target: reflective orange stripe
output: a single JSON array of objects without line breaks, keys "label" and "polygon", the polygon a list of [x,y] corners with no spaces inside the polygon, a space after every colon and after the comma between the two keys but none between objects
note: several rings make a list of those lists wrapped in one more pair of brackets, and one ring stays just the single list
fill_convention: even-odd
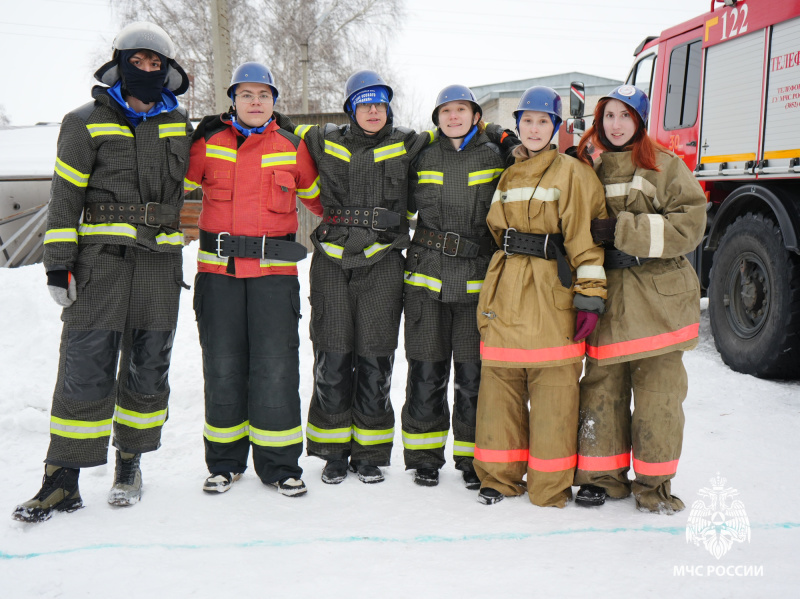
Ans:
[{"label": "reflective orange stripe", "polygon": [[524,461],[528,461],[528,449],[497,450],[483,449],[476,446],[474,452],[474,459],[485,462],[492,463],[504,463]]},{"label": "reflective orange stripe", "polygon": [[587,344],[586,353],[589,357],[599,360],[647,352],[675,345],[698,337],[699,329],[699,323],[695,323],[679,330],[639,339],[611,344],[598,347]]},{"label": "reflective orange stripe", "polygon": [[630,452],[625,453],[612,456],[595,457],[580,455],[578,457],[578,469],[586,471],[609,471],[630,466]]},{"label": "reflective orange stripe", "polygon": [[582,340],[582,342],[564,346],[538,349],[516,349],[510,348],[488,347],[487,348],[481,340],[480,345],[481,358],[485,360],[493,360],[507,362],[543,362],[554,361],[578,357],[582,357],[585,352],[585,344]]},{"label": "reflective orange stripe", "polygon": [[528,466],[533,470],[541,472],[557,472],[567,470],[575,467],[578,459],[577,453],[573,455],[565,458],[545,459],[539,459],[529,455],[528,462]]},{"label": "reflective orange stripe", "polygon": [[649,476],[659,476],[675,474],[677,470],[678,463],[677,459],[669,462],[655,463],[649,463],[639,460],[634,457],[633,460],[634,471],[638,474]]}]

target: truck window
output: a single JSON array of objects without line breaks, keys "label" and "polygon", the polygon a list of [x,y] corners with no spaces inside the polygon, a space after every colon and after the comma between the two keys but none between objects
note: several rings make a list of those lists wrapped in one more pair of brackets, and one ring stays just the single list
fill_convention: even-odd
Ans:
[{"label": "truck window", "polygon": [[651,94],[652,77],[655,63],[656,55],[651,53],[638,61],[632,70],[626,82],[628,84],[634,85],[646,93],[649,98]]},{"label": "truck window", "polygon": [[670,56],[668,83],[665,112],[664,129],[669,130],[678,129],[693,126],[697,120],[700,85],[700,72],[702,48],[702,42],[698,40],[674,48]]}]

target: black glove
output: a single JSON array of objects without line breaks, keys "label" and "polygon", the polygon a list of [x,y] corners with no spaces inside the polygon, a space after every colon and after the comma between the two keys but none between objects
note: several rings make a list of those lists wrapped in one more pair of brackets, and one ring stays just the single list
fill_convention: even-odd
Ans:
[{"label": "black glove", "polygon": [[593,219],[591,222],[590,228],[592,236],[595,242],[603,242],[608,241],[613,242],[615,238],[615,231],[617,222],[617,218],[607,218],[605,219]]},{"label": "black glove", "polygon": [[57,304],[63,307],[70,307],[75,300],[77,295],[75,279],[71,272],[64,270],[55,270],[47,272],[47,286],[51,296]]}]

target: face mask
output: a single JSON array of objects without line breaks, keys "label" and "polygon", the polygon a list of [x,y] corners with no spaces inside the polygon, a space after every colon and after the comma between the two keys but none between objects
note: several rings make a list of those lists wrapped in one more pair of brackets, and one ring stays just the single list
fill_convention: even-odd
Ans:
[{"label": "face mask", "polygon": [[160,56],[162,68],[158,71],[147,71],[141,70],[128,62],[129,58],[135,54],[138,50],[121,51],[119,64],[123,86],[127,93],[141,101],[147,103],[159,101],[166,81],[167,61],[166,57]]}]

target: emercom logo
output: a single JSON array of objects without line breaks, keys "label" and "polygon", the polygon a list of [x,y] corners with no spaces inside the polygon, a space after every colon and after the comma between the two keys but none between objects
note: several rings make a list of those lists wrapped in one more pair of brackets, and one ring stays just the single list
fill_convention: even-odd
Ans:
[{"label": "emercom logo", "polygon": [[702,545],[718,560],[730,550],[734,543],[750,542],[751,529],[744,505],[739,499],[734,499],[740,494],[737,490],[726,486],[727,480],[718,474],[710,480],[711,488],[705,487],[697,491],[701,498],[693,502],[688,518],[686,533],[687,543],[692,543],[696,546]]}]

